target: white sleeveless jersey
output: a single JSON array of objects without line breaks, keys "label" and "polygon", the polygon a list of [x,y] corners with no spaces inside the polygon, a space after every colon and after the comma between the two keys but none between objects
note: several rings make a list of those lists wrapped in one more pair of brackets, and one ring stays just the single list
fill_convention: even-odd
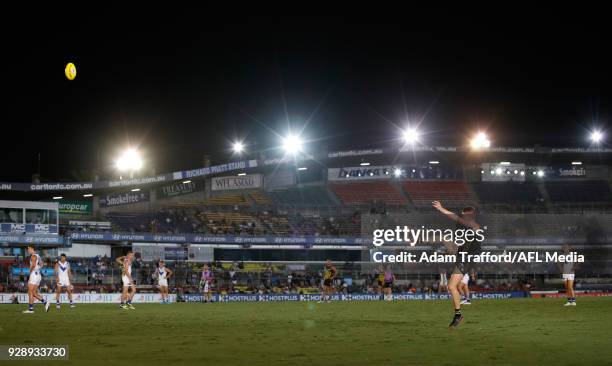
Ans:
[{"label": "white sleeveless jersey", "polygon": [[158,275],[159,279],[166,279],[167,273],[165,269],[165,267],[158,267]]},{"label": "white sleeveless jersey", "polygon": [[58,263],[58,276],[63,279],[67,279],[69,278],[70,266],[69,262],[62,263],[60,260]]},{"label": "white sleeveless jersey", "polygon": [[35,261],[35,264],[34,271],[39,271],[42,267],[42,261],[39,255],[35,253],[31,255]]}]

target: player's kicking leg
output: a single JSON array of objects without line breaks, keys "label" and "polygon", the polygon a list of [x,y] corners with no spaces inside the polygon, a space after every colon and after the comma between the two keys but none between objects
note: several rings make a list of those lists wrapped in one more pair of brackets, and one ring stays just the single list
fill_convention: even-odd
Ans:
[{"label": "player's kicking leg", "polygon": [[462,322],[463,318],[461,311],[461,295],[459,291],[459,287],[461,283],[463,277],[463,273],[452,272],[448,286],[451,296],[454,309],[454,315],[453,319],[449,325],[449,327],[456,327]]}]

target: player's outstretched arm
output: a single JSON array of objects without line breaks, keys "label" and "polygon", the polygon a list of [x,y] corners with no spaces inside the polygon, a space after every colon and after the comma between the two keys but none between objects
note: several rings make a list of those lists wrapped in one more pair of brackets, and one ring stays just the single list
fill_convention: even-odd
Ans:
[{"label": "player's outstretched arm", "polygon": [[433,207],[440,212],[445,215],[450,219],[454,221],[458,222],[463,225],[471,228],[476,230],[480,228],[476,222],[466,220],[458,215],[444,208],[440,202],[436,200],[432,202]]}]

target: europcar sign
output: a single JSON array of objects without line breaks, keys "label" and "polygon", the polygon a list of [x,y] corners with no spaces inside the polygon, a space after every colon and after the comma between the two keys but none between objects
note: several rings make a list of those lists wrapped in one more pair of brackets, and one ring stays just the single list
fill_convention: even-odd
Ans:
[{"label": "europcar sign", "polygon": [[90,215],[92,214],[92,201],[84,200],[61,200],[59,203],[59,213],[64,214]]}]

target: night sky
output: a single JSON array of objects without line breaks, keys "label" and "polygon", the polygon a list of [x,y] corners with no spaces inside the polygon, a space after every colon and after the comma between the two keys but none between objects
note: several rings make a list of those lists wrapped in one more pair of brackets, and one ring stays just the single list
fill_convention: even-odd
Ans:
[{"label": "night sky", "polygon": [[[37,154],[41,153],[41,171],[43,181],[88,179],[85,171],[96,167],[108,170],[121,149],[129,144],[139,148],[158,172],[201,167],[203,154],[211,154],[214,163],[229,161],[228,146],[236,136],[262,150],[280,144],[274,132],[286,134],[289,120],[293,131],[303,130],[311,151],[323,145],[331,150],[390,146],[398,128],[408,121],[420,121],[426,145],[464,145],[469,134],[480,128],[489,130],[494,146],[587,146],[586,133],[593,126],[607,127],[611,110],[610,41],[607,23],[596,18],[596,8],[584,15],[576,13],[562,16],[550,13],[499,17],[499,13],[483,15],[435,11],[408,13],[401,19],[385,17],[241,17],[210,14],[196,18],[160,17],[143,22],[136,19],[82,19],[78,22],[34,22],[3,36],[3,89],[3,168],[0,181],[29,181],[37,168]],[[64,75],[64,65],[71,60],[77,67],[77,79],[69,82]]]}]

